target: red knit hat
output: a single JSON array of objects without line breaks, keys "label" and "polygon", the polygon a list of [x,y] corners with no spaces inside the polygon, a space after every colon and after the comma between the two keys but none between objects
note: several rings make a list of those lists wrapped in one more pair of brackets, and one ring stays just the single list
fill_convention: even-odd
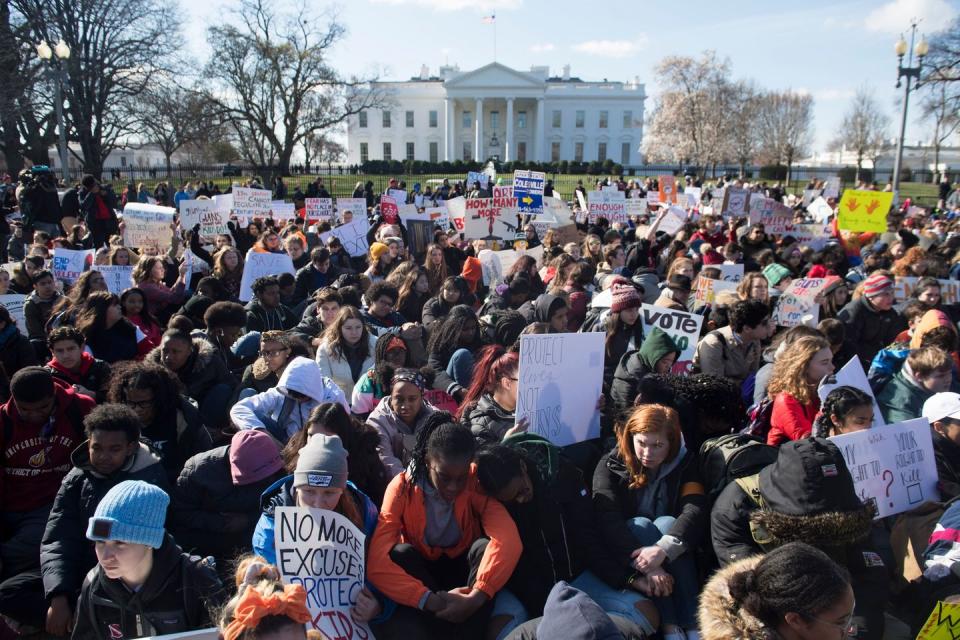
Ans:
[{"label": "red knit hat", "polygon": [[711,249],[702,255],[702,260],[704,265],[714,265],[723,264],[724,260],[723,256],[720,253],[713,249]]},{"label": "red knit hat", "polygon": [[888,277],[880,273],[876,273],[867,278],[864,282],[862,291],[864,296],[868,298],[883,294],[894,287],[894,282]]},{"label": "red knit hat", "polygon": [[611,312],[616,313],[626,310],[640,307],[642,302],[640,295],[632,285],[620,284],[615,284],[612,289],[612,295]]}]

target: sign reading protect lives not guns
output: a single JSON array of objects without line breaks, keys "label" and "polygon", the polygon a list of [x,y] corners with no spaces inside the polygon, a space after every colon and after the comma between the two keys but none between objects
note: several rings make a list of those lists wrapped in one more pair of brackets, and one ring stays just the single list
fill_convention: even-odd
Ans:
[{"label": "sign reading protect lives not guns", "polygon": [[832,437],[842,454],[853,479],[856,492],[864,502],[873,502],[877,508],[877,519],[912,509],[926,501],[935,501],[939,499],[937,484],[938,478],[934,458],[930,428],[926,417]]}]

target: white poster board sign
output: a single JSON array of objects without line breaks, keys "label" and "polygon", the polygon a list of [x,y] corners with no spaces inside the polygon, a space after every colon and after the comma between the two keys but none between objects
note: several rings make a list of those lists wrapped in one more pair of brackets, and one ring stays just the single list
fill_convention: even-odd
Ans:
[{"label": "white poster board sign", "polygon": [[357,257],[366,255],[368,251],[368,245],[367,234],[369,230],[369,223],[365,215],[360,217],[356,217],[349,223],[336,227],[332,230],[332,234],[340,240],[344,248],[351,257]]},{"label": "white poster board sign", "polygon": [[296,211],[294,203],[281,200],[276,200],[270,202],[270,217],[277,221],[284,221],[292,219],[296,217]]},{"label": "white poster board sign", "polygon": [[918,418],[875,429],[871,429],[830,437],[840,450],[851,474],[856,492],[864,502],[872,502],[876,505],[878,519],[908,511],[927,501],[939,501],[938,478],[933,451],[931,431],[927,418]]},{"label": "white poster board sign", "polygon": [[119,296],[125,290],[133,286],[132,277],[134,266],[130,265],[102,265],[95,268],[105,279],[109,292]]},{"label": "white poster board sign", "polygon": [[365,640],[374,638],[367,624],[355,623],[350,614],[350,608],[356,604],[358,594],[364,587],[365,563],[365,535],[346,517],[334,511],[302,507],[281,507],[275,509],[275,543],[277,566],[284,583],[302,585],[307,595],[307,607],[312,618],[309,625],[322,633],[324,638],[339,638],[345,640]]},{"label": "white poster board sign", "polygon": [[868,379],[857,356],[852,356],[850,360],[838,371],[831,377],[824,379],[833,381],[829,383],[823,382],[818,388],[818,395],[822,404],[832,390],[840,386],[849,386],[861,390],[873,399],[874,414],[871,429],[885,425],[882,413],[869,385]]},{"label": "white poster board sign", "polygon": [[306,198],[305,202],[306,218],[311,221],[328,221],[332,220],[334,213],[334,207],[332,198]]},{"label": "white poster board sign", "polygon": [[598,332],[580,333],[521,335],[519,376],[516,412],[517,423],[524,419],[529,422],[528,431],[546,438],[560,447],[600,436],[600,415],[596,408],[602,387],[604,350],[604,334]]},{"label": "white poster board sign", "polygon": [[252,285],[260,277],[285,273],[295,274],[296,272],[291,258],[288,254],[260,253],[249,250],[246,255],[239,293],[240,302],[247,302],[253,298]]},{"label": "white poster board sign", "polygon": [[267,218],[271,210],[271,203],[272,195],[269,190],[240,187],[235,187],[232,189],[233,201],[233,210],[238,216]]},{"label": "white poster board sign", "polygon": [[93,249],[87,250],[72,250],[56,247],[53,252],[52,271],[55,279],[61,281],[66,284],[73,284],[79,277],[81,273],[87,270],[92,263],[95,251]]},{"label": "white poster board sign", "polygon": [[504,272],[502,268],[502,263],[496,252],[489,249],[484,249],[479,252],[477,256],[481,264],[482,272],[482,283],[487,286],[492,286],[503,281]]},{"label": "white poster board sign", "polygon": [[648,336],[654,327],[658,327],[673,339],[680,353],[671,371],[675,374],[688,374],[692,369],[694,356],[700,333],[703,316],[696,314],[669,309],[647,304],[641,304],[641,318],[644,335]]},{"label": "white poster board sign", "polygon": [[339,220],[344,221],[344,212],[350,212],[354,219],[367,218],[367,207],[365,198],[337,198],[336,203],[336,209]]},{"label": "white poster board sign", "polygon": [[738,282],[742,281],[744,273],[744,264],[718,264],[705,266],[704,268],[717,268],[721,273],[721,277],[718,279],[729,282]]},{"label": "white poster board sign", "polygon": [[816,300],[817,296],[832,282],[834,278],[806,278],[793,280],[788,288],[779,298],[772,318],[778,326],[794,327],[802,324],[815,327],[819,321],[819,304]]},{"label": "white poster board sign", "polygon": [[19,330],[24,336],[28,335],[26,326],[23,306],[27,296],[23,294],[4,294],[0,296],[0,305],[6,308],[15,322]]},{"label": "white poster board sign", "polygon": [[598,218],[602,217],[607,219],[611,224],[617,222],[627,222],[627,209],[625,193],[615,189],[612,191],[593,191],[588,193],[588,222],[595,223]]},{"label": "white poster board sign", "polygon": [[683,210],[676,207],[670,207],[662,216],[659,224],[657,230],[665,233],[671,236],[675,235],[683,226],[685,222],[686,214]]},{"label": "white poster board sign", "polygon": [[124,226],[123,237],[125,246],[138,248],[153,247],[162,253],[169,247],[171,240],[171,228],[176,212],[174,208],[146,204],[128,203],[125,207],[123,213],[123,222]]},{"label": "white poster board sign", "polygon": [[180,228],[184,230],[191,230],[197,225],[201,224],[202,219],[206,213],[217,209],[217,203],[209,199],[199,199],[197,200],[183,200],[180,204]]},{"label": "white poster board sign", "polygon": [[[909,277],[895,276],[894,292],[895,300],[898,302],[906,301],[912,294],[916,288],[919,281],[919,277]],[[939,279],[938,282],[940,286],[942,303],[946,304],[955,304],[960,301],[960,281],[944,279]]]}]

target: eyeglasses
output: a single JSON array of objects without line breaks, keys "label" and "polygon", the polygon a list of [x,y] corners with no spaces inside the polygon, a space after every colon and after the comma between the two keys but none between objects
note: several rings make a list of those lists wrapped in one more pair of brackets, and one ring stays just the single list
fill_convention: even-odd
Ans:
[{"label": "eyeglasses", "polygon": [[267,358],[271,358],[284,353],[290,349],[284,346],[284,348],[275,350],[261,350],[259,354],[262,357]]},{"label": "eyeglasses", "polygon": [[150,398],[152,399],[140,401],[135,401],[127,400],[126,403],[129,406],[134,409],[144,409],[151,408],[154,403],[154,399]]},{"label": "eyeglasses", "polygon": [[858,629],[858,625],[852,621],[855,614],[855,610],[850,612],[850,614],[844,623],[840,624],[814,617],[811,618],[816,621],[837,629],[842,631],[845,635],[845,637],[853,637],[857,635]]}]

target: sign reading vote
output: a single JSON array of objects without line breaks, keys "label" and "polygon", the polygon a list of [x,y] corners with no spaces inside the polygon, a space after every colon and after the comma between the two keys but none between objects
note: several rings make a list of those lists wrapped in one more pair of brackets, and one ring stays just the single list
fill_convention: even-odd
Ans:
[{"label": "sign reading vote", "polygon": [[364,588],[365,562],[365,535],[346,517],[334,511],[300,507],[281,507],[276,508],[276,524],[275,543],[277,564],[283,583],[302,585],[307,595],[307,607],[311,615],[311,627],[323,633],[323,637],[347,640],[372,640],[373,635],[367,625],[358,623],[351,618],[350,609],[356,604],[359,593]]},{"label": "sign reading vote", "polygon": [[641,307],[641,317],[644,335],[648,336],[654,327],[658,327],[672,338],[680,353],[674,364],[672,372],[676,374],[685,374],[691,371],[703,317],[702,315],[659,307],[643,303]]},{"label": "sign reading vote", "polygon": [[540,215],[543,211],[543,198],[545,178],[545,174],[541,172],[522,170],[516,170],[514,174],[513,195],[517,201],[517,206],[521,215]]},{"label": "sign reading vote", "polygon": [[600,415],[596,408],[601,393],[603,372],[604,333],[580,333],[521,335],[520,360],[516,412],[516,421],[528,420],[528,431],[546,438],[558,446],[565,446],[600,436]]},{"label": "sign reading vote", "polygon": [[878,428],[874,428],[830,437],[841,452],[853,479],[855,490],[863,502],[873,502],[877,508],[877,518],[882,518],[912,509],[924,502],[940,500],[937,486],[938,476],[934,458],[930,426],[926,418],[919,418]]},{"label": "sign reading vote", "polygon": [[855,190],[844,190],[838,209],[838,225],[840,229],[852,231],[884,233],[887,229],[887,218],[892,202],[894,194],[890,192]]}]

